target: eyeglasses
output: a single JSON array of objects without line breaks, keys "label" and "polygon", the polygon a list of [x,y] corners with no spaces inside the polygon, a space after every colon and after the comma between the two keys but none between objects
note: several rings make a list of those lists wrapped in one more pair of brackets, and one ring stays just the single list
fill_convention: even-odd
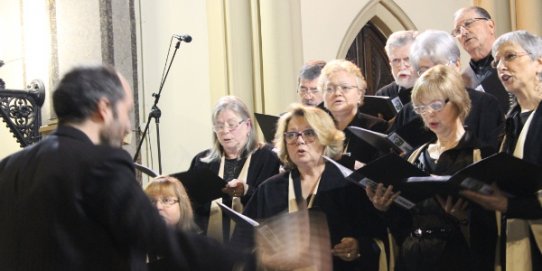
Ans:
[{"label": "eyeglasses", "polygon": [[473,27],[473,23],[474,23],[481,20],[487,21],[490,20],[490,19],[482,17],[477,17],[479,18],[473,18],[465,20],[462,24],[457,26],[456,28],[451,31],[451,35],[455,37],[457,37],[461,35],[461,28],[468,30],[472,27]]},{"label": "eyeglasses", "polygon": [[302,86],[300,88],[299,86],[298,93],[301,95],[306,95],[310,93],[311,94],[317,94],[321,91],[317,88],[309,88]]},{"label": "eyeglasses", "polygon": [[285,142],[289,144],[293,144],[297,141],[299,136],[302,136],[303,140],[307,143],[311,143],[315,141],[317,137],[317,136],[316,132],[312,129],[307,129],[302,131],[296,132],[298,131],[286,132],[284,134]]},{"label": "eyeglasses", "polygon": [[449,99],[444,99],[446,100],[437,100],[429,104],[425,105],[414,106],[413,108],[414,112],[420,115],[427,113],[429,109],[433,112],[438,112],[442,111],[445,106],[449,101]]},{"label": "eyeglasses", "polygon": [[510,52],[506,52],[502,58],[497,58],[491,62],[491,66],[494,68],[497,68],[502,59],[505,63],[507,63],[514,60],[518,57],[529,55],[531,55],[531,53],[527,52],[522,53]]},{"label": "eyeglasses", "polygon": [[179,202],[179,199],[177,198],[167,197],[169,198],[151,199],[151,203],[154,205],[155,205],[159,202],[160,203],[164,206],[166,207],[170,207]]},{"label": "eyeglasses", "polygon": [[409,57],[404,57],[406,58],[395,58],[390,60],[391,65],[396,67],[400,67],[403,62],[405,66],[410,66]]},{"label": "eyeglasses", "polygon": [[223,124],[215,124],[213,127],[213,131],[216,133],[218,133],[224,131],[226,130],[224,129],[228,129],[229,132],[236,130],[240,125],[241,124],[247,120],[248,119],[245,119],[238,122],[234,121],[229,121]]},{"label": "eyeglasses", "polygon": [[350,91],[352,89],[358,89],[358,87],[357,86],[339,85],[335,85],[329,84],[331,85],[327,85],[325,89],[326,92],[332,94],[330,93],[334,93],[338,90],[341,90],[341,92],[346,93]]}]

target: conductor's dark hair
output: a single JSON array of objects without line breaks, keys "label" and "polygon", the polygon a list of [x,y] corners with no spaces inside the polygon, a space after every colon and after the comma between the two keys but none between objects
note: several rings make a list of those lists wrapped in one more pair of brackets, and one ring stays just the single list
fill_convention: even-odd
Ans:
[{"label": "conductor's dark hair", "polygon": [[[114,67],[98,65],[100,66],[85,66],[77,67],[68,72],[61,80],[53,94],[53,106],[60,124],[69,123],[80,123],[89,118],[97,110],[97,106],[100,99],[105,98],[110,102],[113,108],[119,100],[123,99],[125,95],[121,81]],[[112,111],[116,114],[116,110]]]}]

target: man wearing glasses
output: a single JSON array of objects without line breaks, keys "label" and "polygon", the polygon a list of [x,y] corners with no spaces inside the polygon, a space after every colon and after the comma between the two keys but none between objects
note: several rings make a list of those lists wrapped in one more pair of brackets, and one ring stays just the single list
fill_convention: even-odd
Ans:
[{"label": "man wearing glasses", "polygon": [[491,47],[496,38],[495,35],[495,24],[490,15],[485,9],[477,6],[470,6],[472,7],[463,8],[455,12],[454,17],[454,27],[451,33],[458,41],[464,49],[471,57],[469,65],[462,73],[468,87],[491,94],[496,97],[503,112],[507,112],[513,100],[512,96],[508,94],[499,80],[495,69],[490,66],[493,59],[491,55]]},{"label": "man wearing glasses", "polygon": [[323,102],[323,96],[322,92],[318,87],[318,80],[321,73],[321,69],[325,66],[326,62],[321,60],[314,60],[306,63],[301,69],[298,76],[298,83],[297,92],[299,96],[300,101],[303,105],[312,106],[317,106]]},{"label": "man wearing glasses", "polygon": [[398,31],[391,34],[386,43],[385,50],[388,57],[391,70],[394,80],[393,82],[383,87],[376,92],[376,96],[387,96],[391,98],[399,97],[403,105],[409,103],[411,99],[410,96],[412,88],[418,76],[411,66],[409,59],[409,53],[411,45],[414,41],[417,32],[410,30],[408,31]]}]

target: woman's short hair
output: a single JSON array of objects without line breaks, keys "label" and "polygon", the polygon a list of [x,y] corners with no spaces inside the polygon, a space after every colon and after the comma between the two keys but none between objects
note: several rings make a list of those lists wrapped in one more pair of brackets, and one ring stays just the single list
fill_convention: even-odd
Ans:
[{"label": "woman's short hair", "polygon": [[319,143],[325,147],[324,154],[329,157],[335,159],[339,158],[342,153],[345,136],[343,132],[337,129],[330,115],[319,108],[315,107],[305,106],[301,104],[293,104],[288,112],[282,115],[279,120],[277,126],[277,130],[275,136],[275,142],[279,158],[287,168],[295,168],[296,166],[289,157],[287,150],[287,144],[284,137],[284,133],[287,132],[288,125],[293,117],[301,117],[305,119],[309,125],[316,133]]},{"label": "woman's short hair", "polygon": [[[212,121],[213,125],[216,125],[217,119],[220,113],[226,110],[232,111],[242,119],[247,121],[250,126],[250,130],[247,141],[239,158],[240,159],[245,157],[259,147],[258,138],[253,122],[253,118],[251,113],[243,101],[237,97],[233,96],[224,96],[219,99],[212,113]],[[207,163],[219,159],[225,153],[223,148],[218,140],[216,133],[213,132],[213,146],[207,156],[201,158],[201,161]]]},{"label": "woman's short hair", "polygon": [[177,225],[178,229],[186,231],[196,231],[198,228],[194,222],[194,218],[193,211],[190,200],[182,183],[177,179],[173,177],[169,176],[160,176],[151,180],[151,182],[145,187],[144,191],[148,197],[175,197],[179,199],[178,203],[180,208],[180,220]]},{"label": "woman's short hair", "polygon": [[518,45],[529,54],[530,57],[533,61],[542,57],[542,38],[524,30],[519,30],[517,31],[509,32],[502,35],[493,43],[492,50],[492,54],[494,59],[498,50],[502,45],[510,43],[514,43]]},{"label": "woman's short hair", "polygon": [[350,61],[342,59],[335,59],[328,62],[321,71],[321,75],[319,81],[319,85],[323,92],[325,90],[325,86],[331,75],[335,73],[340,71],[344,71],[356,77],[357,86],[360,91],[365,94],[367,86],[365,79],[359,67],[355,64]]},{"label": "woman's short hair", "polygon": [[457,63],[460,59],[460,51],[454,38],[448,32],[437,30],[426,30],[417,36],[410,49],[410,54],[409,56],[412,67],[418,72],[420,68],[419,63],[421,59],[428,59],[435,64],[442,64]]},{"label": "woman's short hair", "polygon": [[461,121],[463,122],[470,111],[471,105],[471,101],[465,87],[461,76],[455,68],[445,65],[439,64],[424,72],[420,78],[418,78],[414,86],[411,96],[413,105],[417,106],[422,104],[422,101],[443,100],[448,100],[455,108]]}]

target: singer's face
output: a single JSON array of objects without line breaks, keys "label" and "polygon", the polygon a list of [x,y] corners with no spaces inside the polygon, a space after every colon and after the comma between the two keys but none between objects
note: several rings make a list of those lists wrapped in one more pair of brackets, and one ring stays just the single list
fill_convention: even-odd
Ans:
[{"label": "singer's face", "polygon": [[[243,120],[238,114],[233,111],[226,109],[219,113],[214,124],[217,138],[224,150],[227,158],[238,158],[242,150],[247,143],[251,124],[249,119]],[[216,128],[220,126],[220,130]]]},{"label": "singer's face", "polygon": [[322,91],[318,89],[318,78],[311,80],[307,80],[301,79],[298,88],[298,94],[302,103],[302,104],[310,106],[316,106],[320,104],[323,100],[323,95]]},{"label": "singer's face", "polygon": [[411,45],[412,44],[408,44],[401,47],[391,48],[388,56],[390,63],[392,74],[394,78],[396,83],[400,86],[407,88],[412,88],[417,78],[417,74],[412,67],[409,61],[409,53]]},{"label": "singer's face", "polygon": [[366,87],[364,83],[362,85],[363,89],[358,85],[358,81],[355,75],[353,75],[346,71],[340,70],[328,75],[327,81],[324,85],[324,91],[325,107],[331,112],[333,116],[342,115],[355,114],[359,105],[362,101],[364,96],[364,92]]},{"label": "singer's face", "polygon": [[[302,135],[298,134],[296,139],[291,142],[286,142],[286,145],[288,156],[293,163],[298,167],[310,167],[316,165],[322,158],[324,151],[324,147],[317,138],[310,137],[304,134]],[[286,132],[305,132],[312,128],[304,117],[295,116],[289,121]]]},{"label": "singer's face", "polygon": [[[167,196],[163,195],[161,196],[156,196],[151,198],[151,200],[155,205],[158,210],[159,214],[163,217],[167,225],[173,226],[173,227],[179,224],[181,219],[181,210],[178,198],[173,196]],[[173,204],[163,203],[168,200]]]},{"label": "singer's face", "polygon": [[130,113],[132,112],[134,105],[132,92],[127,81],[121,76],[120,76],[125,96],[115,104],[111,104],[109,112],[104,120],[105,124],[100,133],[100,142],[107,145],[121,147],[124,137],[131,131],[131,126]]}]

